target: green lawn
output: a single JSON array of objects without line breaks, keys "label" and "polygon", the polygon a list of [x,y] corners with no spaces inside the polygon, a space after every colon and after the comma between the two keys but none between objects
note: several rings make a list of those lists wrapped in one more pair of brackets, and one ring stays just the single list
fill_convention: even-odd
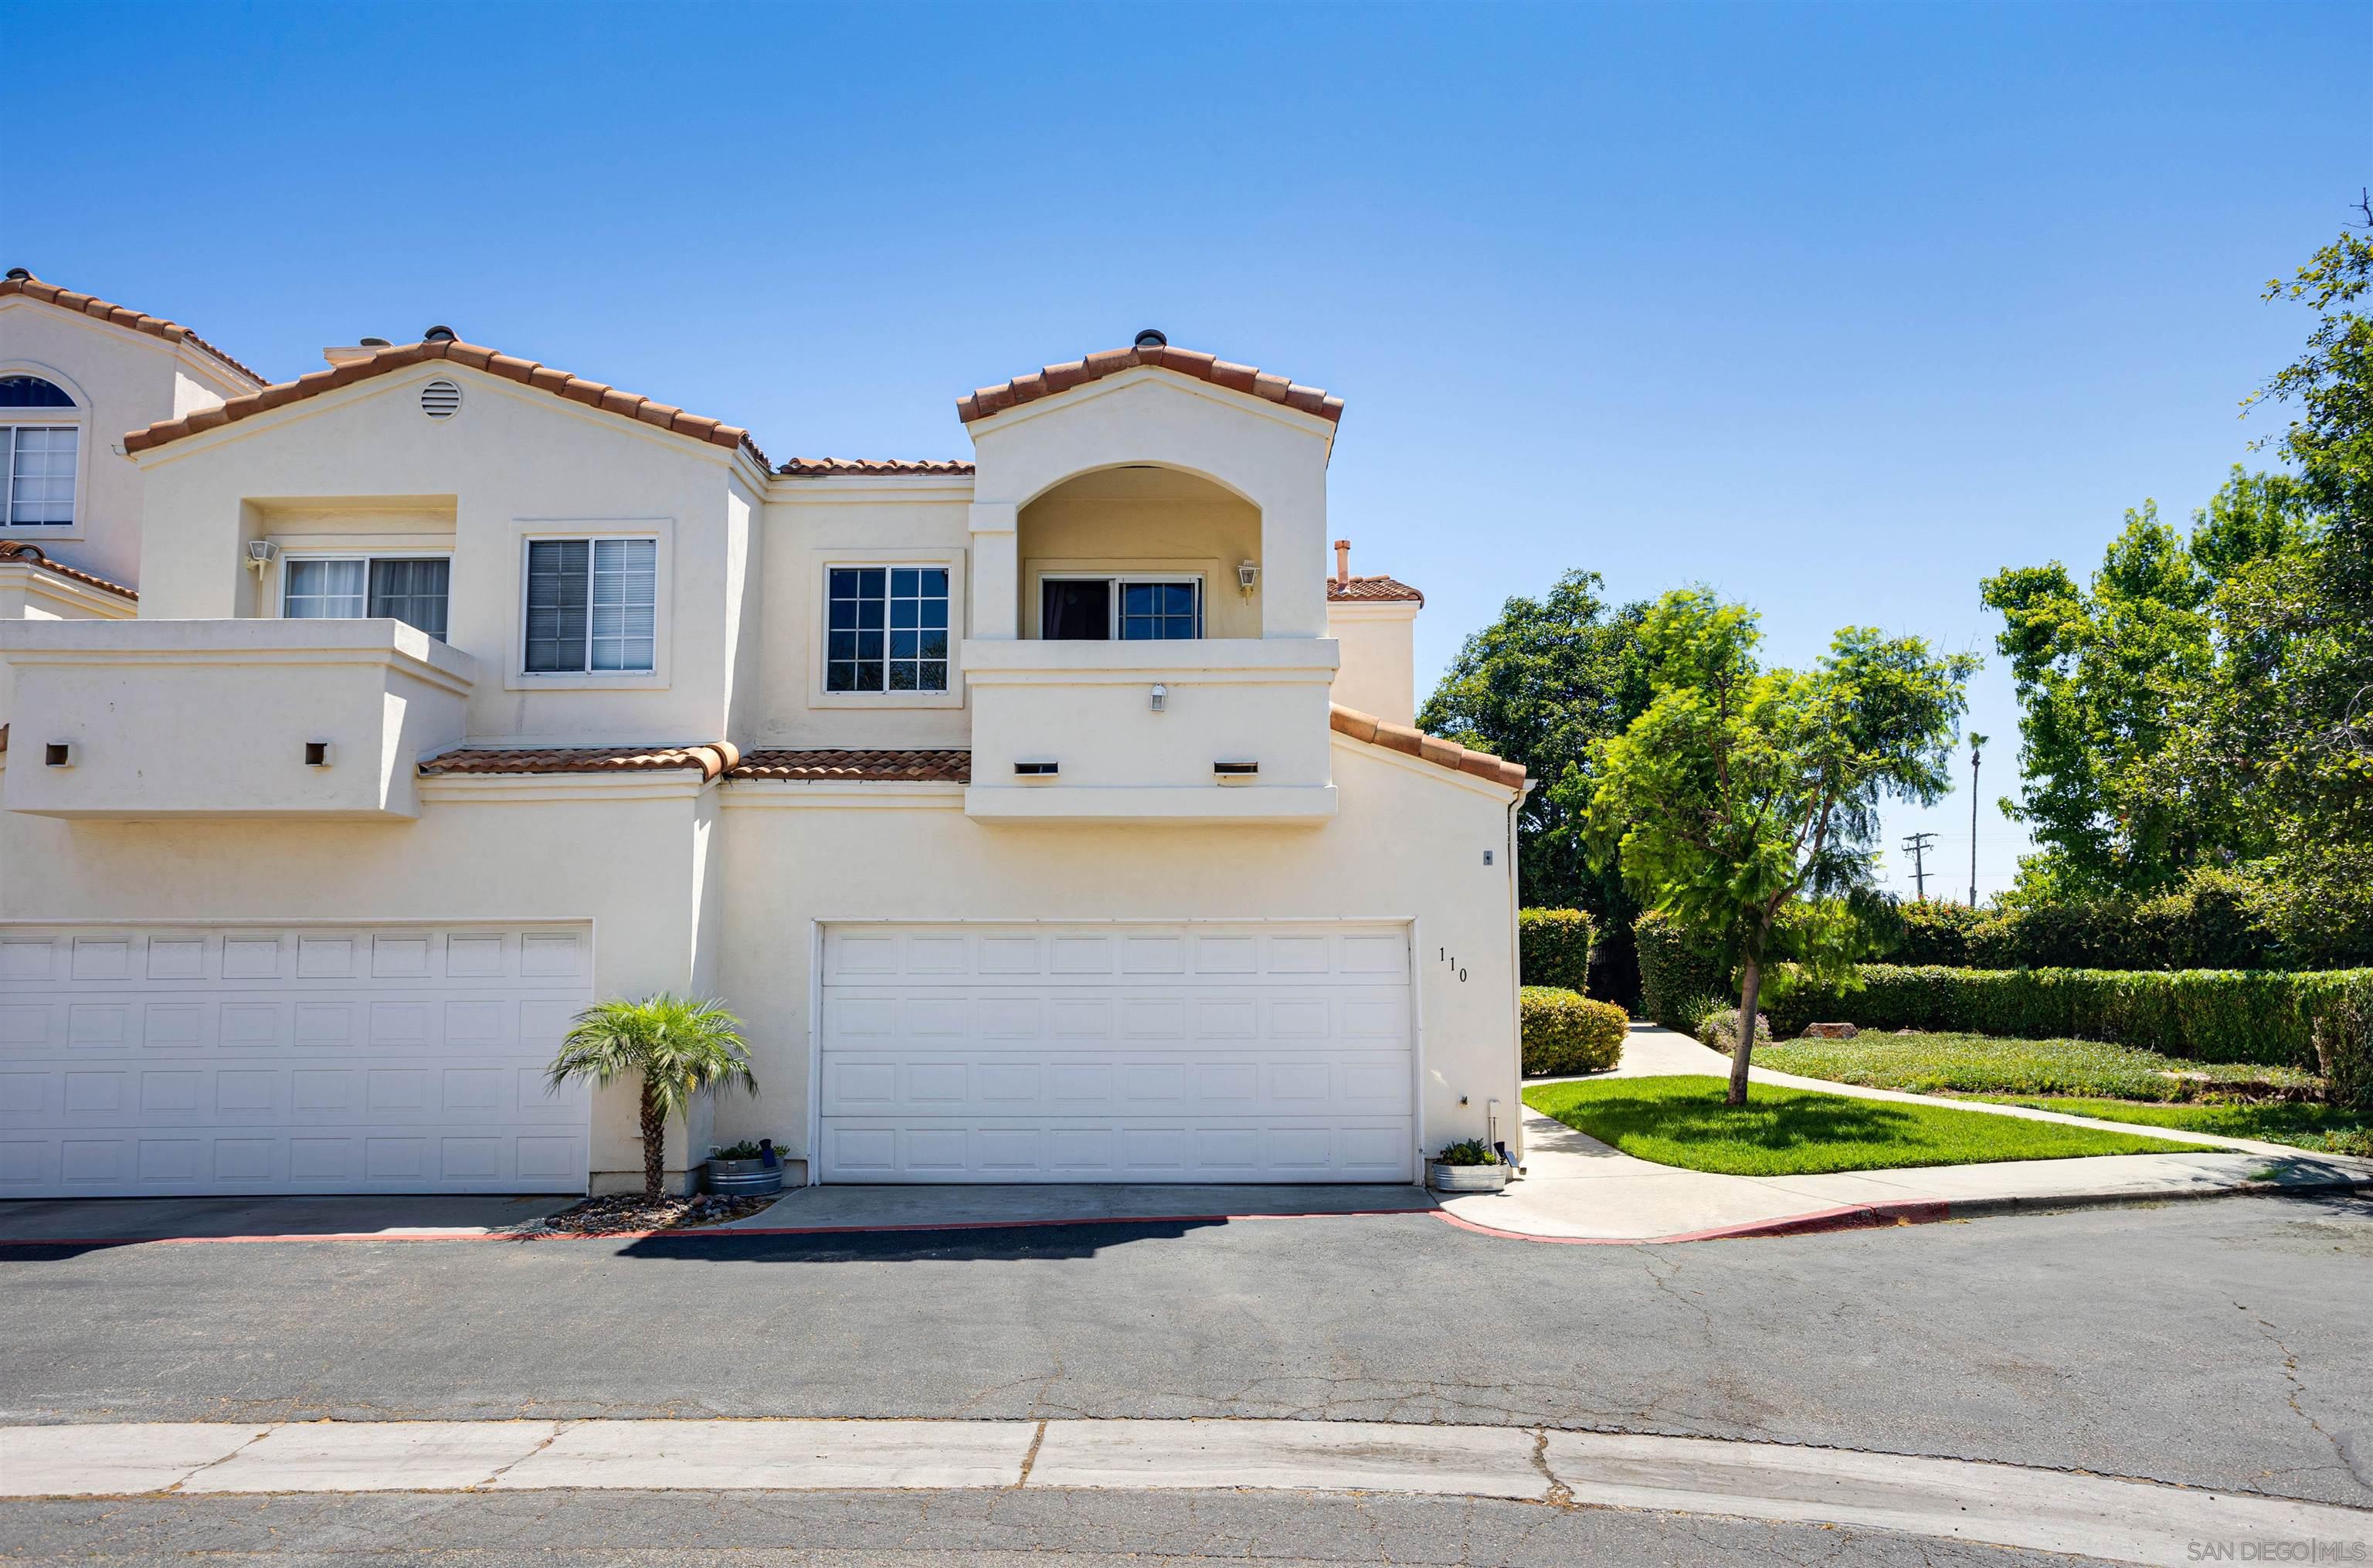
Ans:
[{"label": "green lawn", "polygon": [[1523,1093],[1526,1105],[1627,1153],[1659,1164],[1722,1174],[1774,1176],[2110,1154],[2199,1152],[2202,1147],[2153,1137],[2059,1125],[1935,1105],[1904,1105],[1757,1083],[1750,1086],[1749,1105],[1735,1109],[1724,1104],[1724,1081],[1705,1075],[1597,1080],[1534,1085]]},{"label": "green lawn", "polygon": [[2323,1153],[2373,1156],[2373,1127],[2363,1115],[2312,1102],[2146,1104],[2093,1097],[1983,1095],[1979,1098],[2102,1119],[2293,1144]]},{"label": "green lawn", "polygon": [[2175,1101],[2214,1092],[2213,1085],[2190,1084],[2164,1076],[2170,1071],[2198,1073],[2223,1082],[2261,1082],[2309,1093],[2318,1085],[2313,1075],[2290,1069],[2255,1065],[2186,1061],[2126,1046],[2075,1039],[2024,1040],[1959,1034],[1871,1034],[1850,1040],[1794,1040],[1756,1048],[1753,1061],[1758,1067],[1830,1081],[1921,1093],[2078,1095],[2125,1100]]}]

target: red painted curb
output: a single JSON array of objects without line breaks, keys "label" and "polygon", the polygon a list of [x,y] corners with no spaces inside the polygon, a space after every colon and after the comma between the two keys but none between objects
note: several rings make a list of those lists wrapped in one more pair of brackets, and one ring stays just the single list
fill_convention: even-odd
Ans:
[{"label": "red painted curb", "polygon": [[1809,1235],[1864,1228],[1879,1228],[1941,1222],[1954,1217],[1949,1203],[1931,1200],[1909,1200],[1898,1203],[1841,1207],[1767,1221],[1648,1237],[1599,1237],[1543,1235],[1488,1226],[1439,1210],[1436,1217],[1459,1228],[1498,1238],[1556,1245],[1608,1246],[1648,1246],[1724,1239]]},{"label": "red painted curb", "polygon": [[443,1242],[505,1242],[517,1243],[711,1239],[719,1237],[871,1235],[1121,1224],[1239,1223],[1256,1221],[1398,1216],[1436,1212],[1431,1207],[1257,1214],[1206,1213],[1113,1216],[996,1221],[963,1221],[889,1225],[832,1225],[781,1227],[709,1227],[585,1233],[463,1233],[415,1232],[274,1234],[212,1236],[137,1236],[0,1238],[0,1247],[289,1244],[311,1242],[397,1242],[423,1244]]}]

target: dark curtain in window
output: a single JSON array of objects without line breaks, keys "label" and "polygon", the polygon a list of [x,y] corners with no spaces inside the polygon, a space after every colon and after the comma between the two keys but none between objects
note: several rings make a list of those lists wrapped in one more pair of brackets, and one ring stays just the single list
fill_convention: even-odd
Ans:
[{"label": "dark curtain in window", "polygon": [[450,579],[450,560],[443,558],[405,559],[378,559],[370,564],[368,615],[398,619],[442,641],[447,638],[447,613]]},{"label": "dark curtain in window", "polygon": [[1110,583],[1103,580],[1070,580],[1042,579],[1041,638],[1045,640],[1108,640],[1110,637]]}]

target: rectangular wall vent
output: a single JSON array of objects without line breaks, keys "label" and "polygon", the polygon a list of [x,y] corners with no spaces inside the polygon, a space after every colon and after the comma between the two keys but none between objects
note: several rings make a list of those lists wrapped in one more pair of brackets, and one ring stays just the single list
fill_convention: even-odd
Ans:
[{"label": "rectangular wall vent", "polygon": [[1014,771],[1017,777],[1041,778],[1057,777],[1058,773],[1058,763],[1051,760],[1020,761],[1014,765]]},{"label": "rectangular wall vent", "polygon": [[1214,777],[1222,780],[1238,780],[1255,778],[1259,773],[1259,764],[1256,761],[1214,761]]},{"label": "rectangular wall vent", "polygon": [[53,742],[45,744],[45,763],[49,767],[71,767],[76,764],[75,746],[68,742]]}]

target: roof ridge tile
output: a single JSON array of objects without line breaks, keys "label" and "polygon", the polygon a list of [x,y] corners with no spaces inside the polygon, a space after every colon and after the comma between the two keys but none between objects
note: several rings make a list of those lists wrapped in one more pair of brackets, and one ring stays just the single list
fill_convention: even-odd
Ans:
[{"label": "roof ridge tile", "polygon": [[1209,353],[1153,344],[1087,354],[1081,360],[1048,366],[998,384],[979,388],[956,401],[960,420],[968,424],[1138,366],[1161,369],[1309,413],[1332,423],[1339,423],[1344,404],[1340,398],[1271,372],[1222,360]]}]

